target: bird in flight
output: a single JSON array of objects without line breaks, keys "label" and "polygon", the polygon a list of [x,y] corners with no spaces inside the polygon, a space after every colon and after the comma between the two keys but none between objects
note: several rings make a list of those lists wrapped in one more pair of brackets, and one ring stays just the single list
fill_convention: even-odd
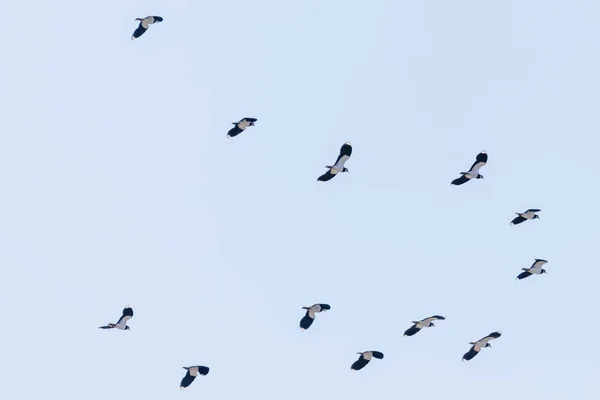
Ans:
[{"label": "bird in flight", "polygon": [[471,167],[469,171],[465,172],[461,172],[462,176],[456,179],[451,182],[452,185],[461,185],[473,179],[484,179],[484,177],[478,173],[481,168],[486,165],[488,158],[487,152],[483,151],[476,156],[476,160]]},{"label": "bird in flight", "polygon": [[408,329],[404,332],[404,336],[412,336],[419,332],[422,328],[429,327],[433,327],[435,326],[433,321],[438,320],[445,320],[445,317],[437,315],[432,316],[419,321],[411,321],[414,325]]},{"label": "bird in flight", "polygon": [[127,306],[127,307],[123,309],[123,311],[122,315],[118,321],[117,323],[110,323],[104,326],[98,327],[101,329],[111,329],[115,328],[121,330],[130,330],[130,327],[126,325],[127,323],[133,316],[134,315],[133,310],[131,307]]},{"label": "bird in flight", "polygon": [[233,122],[234,127],[229,130],[227,136],[229,138],[234,137],[238,135],[244,131],[247,128],[251,126],[255,126],[256,118],[251,118],[245,117],[247,118],[244,118],[238,122]]},{"label": "bird in flight", "polygon": [[536,213],[542,211],[539,209],[529,209],[523,213],[515,213],[518,215],[511,221],[511,225],[517,225],[528,220],[536,219],[540,219],[540,218]]},{"label": "bird in flight", "polygon": [[518,275],[516,279],[519,280],[526,278],[534,274],[542,274],[547,273],[545,269],[541,268],[544,264],[548,263],[548,261],[541,259],[535,259],[535,260],[531,267],[529,268],[522,268],[523,272]]},{"label": "bird in flight", "polygon": [[150,27],[148,26],[158,22],[162,22],[163,18],[159,16],[149,16],[145,18],[138,18],[134,19],[137,21],[141,21],[138,27],[134,32],[131,38],[133,40],[138,38],[144,34],[147,30]]},{"label": "bird in flight", "polygon": [[330,180],[340,173],[345,172],[349,172],[345,165],[352,153],[352,147],[350,142],[346,142],[340,149],[340,153],[336,161],[333,166],[326,166],[328,169],[328,171],[319,177],[318,180],[319,181],[325,182]]},{"label": "bird in flight", "polygon": [[472,346],[468,352],[464,354],[462,360],[467,361],[473,359],[480,352],[482,348],[492,347],[488,341],[499,338],[501,336],[501,332],[493,332],[481,339],[476,342],[469,342]]},{"label": "bird in flight", "polygon": [[330,305],[326,304],[315,304],[310,307],[303,307],[303,309],[307,310],[305,316],[301,320],[299,325],[301,330],[304,331],[310,327],[314,321],[315,317],[315,314],[320,312],[325,311],[330,309]]},{"label": "bird in flight", "polygon": [[183,369],[187,370],[186,374],[182,380],[180,384],[180,389],[184,389],[188,387],[195,379],[199,375],[206,376],[209,372],[209,367],[203,366],[192,366],[188,367],[183,367]]},{"label": "bird in flight", "polygon": [[384,356],[382,352],[376,351],[368,351],[364,352],[359,352],[360,356],[357,361],[354,362],[351,367],[351,370],[356,371],[360,370],[366,366],[373,358],[379,359],[383,359]]}]

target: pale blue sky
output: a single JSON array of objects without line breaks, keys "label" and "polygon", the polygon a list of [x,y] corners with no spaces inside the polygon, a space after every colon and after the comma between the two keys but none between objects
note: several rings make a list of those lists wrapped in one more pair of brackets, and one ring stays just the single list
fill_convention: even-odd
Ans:
[{"label": "pale blue sky", "polygon": [[[125,399],[359,399],[438,398],[483,399],[595,399],[600,350],[593,340],[600,324],[596,315],[600,274],[595,258],[599,235],[597,146],[600,68],[597,1],[340,1],[74,1],[18,1],[5,4],[2,24],[0,182],[0,310],[3,318],[0,398]],[[354,146],[347,173],[325,184],[315,181],[347,140]],[[490,154],[483,180],[452,188],[450,183],[484,149]],[[504,334],[470,363],[460,361],[469,344],[496,329]],[[297,329],[303,306],[319,302],[332,304],[306,333]],[[411,321],[434,314],[447,315],[447,319],[409,339],[401,335]],[[181,394],[182,365],[206,364],[212,371]],[[126,304],[135,308],[130,332],[97,330],[97,326],[115,321]],[[548,274],[517,282],[514,277],[535,258],[546,258]],[[357,374],[349,369],[358,351],[379,350],[386,354]],[[130,41],[136,18],[151,15],[165,17],[138,40]],[[255,127],[227,141],[230,123],[248,115],[259,118]],[[508,225],[515,212],[541,207],[541,219],[515,227]]]}]

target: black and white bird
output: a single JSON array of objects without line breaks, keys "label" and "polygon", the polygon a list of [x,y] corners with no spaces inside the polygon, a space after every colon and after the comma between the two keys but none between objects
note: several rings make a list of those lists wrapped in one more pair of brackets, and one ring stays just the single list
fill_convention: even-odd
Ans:
[{"label": "black and white bird", "polygon": [[437,315],[432,316],[419,321],[411,321],[414,325],[408,329],[404,332],[404,336],[412,336],[419,332],[422,328],[431,327],[435,326],[433,321],[438,320],[445,320],[445,317]]},{"label": "black and white bird", "polygon": [[304,331],[310,327],[314,321],[315,317],[315,314],[320,312],[325,311],[330,309],[330,305],[326,304],[315,304],[310,307],[303,307],[303,309],[307,310],[305,316],[301,320],[299,325],[301,330]]},{"label": "black and white bird", "polygon": [[188,367],[183,367],[183,369],[187,370],[186,374],[182,380],[180,385],[180,389],[184,389],[188,387],[195,379],[199,375],[206,376],[209,372],[209,367],[203,366],[192,366]]},{"label": "black and white bird", "polygon": [[515,213],[518,215],[511,221],[511,225],[517,225],[527,220],[537,219],[541,219],[540,218],[536,213],[542,211],[539,209],[529,209],[523,213]]},{"label": "black and white bird", "polygon": [[487,152],[483,151],[477,155],[476,160],[473,164],[468,172],[461,172],[462,176],[456,179],[451,182],[452,185],[461,185],[467,182],[472,179],[481,179],[485,178],[479,173],[479,169],[486,165],[488,158]]},{"label": "black and white bird", "polygon": [[121,317],[120,318],[117,323],[110,323],[107,325],[99,327],[101,329],[112,329],[114,328],[122,330],[130,330],[130,327],[126,325],[128,321],[132,318],[134,314],[132,308],[128,306],[127,307],[123,309],[123,312]]},{"label": "black and white bird", "polygon": [[357,361],[354,362],[351,367],[351,370],[356,371],[360,370],[366,366],[373,358],[379,359],[383,359],[384,354],[378,351],[367,351],[365,352],[359,352],[360,356]]},{"label": "black and white bird", "polygon": [[133,40],[138,38],[144,34],[147,30],[150,27],[148,26],[158,22],[162,22],[163,18],[159,16],[149,16],[145,18],[138,18],[134,19],[137,21],[141,21],[138,27],[134,32],[131,38]]},{"label": "black and white bird", "polygon": [[340,153],[334,165],[325,167],[328,168],[328,171],[319,177],[317,181],[321,181],[325,182],[330,180],[340,173],[345,172],[349,172],[345,165],[352,153],[352,147],[350,142],[346,142],[340,149]]},{"label": "black and white bird", "polygon": [[244,118],[238,122],[232,122],[235,126],[228,131],[227,137],[229,138],[234,137],[238,135],[244,131],[247,128],[251,126],[255,126],[256,118],[251,118],[245,117],[247,118]]},{"label": "black and white bird", "polygon": [[472,346],[468,352],[463,355],[462,360],[465,361],[471,360],[473,358],[480,352],[482,348],[491,347],[489,341],[499,338],[501,336],[501,332],[492,332],[487,336],[481,339],[476,342],[469,342]]},{"label": "black and white bird", "polygon": [[534,274],[542,274],[547,273],[545,269],[541,267],[548,262],[547,260],[539,259],[535,259],[535,260],[531,267],[529,268],[522,268],[523,272],[518,275],[516,279],[519,280],[526,278]]}]

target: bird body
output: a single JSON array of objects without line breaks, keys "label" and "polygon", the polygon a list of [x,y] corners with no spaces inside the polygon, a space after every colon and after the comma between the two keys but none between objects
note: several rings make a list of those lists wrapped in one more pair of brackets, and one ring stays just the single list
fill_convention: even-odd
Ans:
[{"label": "bird body", "polygon": [[352,146],[350,142],[346,142],[340,149],[340,153],[334,165],[329,165],[325,167],[328,168],[328,171],[319,177],[318,180],[319,181],[325,182],[330,180],[340,173],[345,172],[349,172],[345,165],[352,153]]},{"label": "bird body", "polygon": [[180,389],[187,388],[195,379],[199,375],[206,376],[209,372],[209,367],[203,366],[192,366],[188,367],[182,367],[187,370],[186,374],[182,380],[180,384]]},{"label": "bird body", "polygon": [[227,136],[229,138],[237,136],[250,126],[255,126],[256,118],[249,118],[247,117],[237,122],[233,122],[234,127],[229,130]]},{"label": "bird body", "polygon": [[140,21],[138,28],[135,30],[131,38],[133,40],[138,38],[144,34],[149,27],[151,25],[155,23],[162,22],[163,18],[159,16],[147,16],[149,17],[141,18],[136,18],[136,21]]},{"label": "bird body", "polygon": [[531,267],[529,268],[522,268],[523,272],[518,275],[516,279],[519,280],[526,278],[534,274],[542,274],[547,273],[545,269],[541,267],[548,262],[548,261],[541,259],[535,259],[535,260]]},{"label": "bird body", "polygon": [[471,360],[473,358],[484,348],[489,347],[491,348],[491,344],[488,342],[501,336],[501,332],[493,332],[485,337],[475,342],[469,342],[472,346],[470,350],[464,354],[462,360],[465,361]]},{"label": "bird body", "polygon": [[378,351],[368,351],[364,352],[359,352],[360,356],[357,361],[354,362],[351,367],[351,370],[356,371],[360,370],[366,366],[373,358],[379,359],[383,359],[384,357],[383,353]]},{"label": "bird body", "polygon": [[461,185],[467,182],[472,179],[485,179],[479,172],[482,167],[486,165],[488,158],[487,152],[483,151],[476,156],[476,161],[472,165],[468,172],[461,172],[462,176],[456,179],[451,182],[452,185]]},{"label": "bird body", "polygon": [[435,326],[433,321],[438,320],[445,320],[445,317],[437,315],[426,318],[422,320],[418,321],[411,321],[414,325],[405,331],[404,336],[412,336],[420,331],[421,329]]},{"label": "bird body", "polygon": [[130,330],[130,327],[126,325],[128,321],[132,318],[134,314],[132,308],[128,306],[127,307],[123,309],[122,315],[118,321],[117,323],[110,323],[104,326],[98,327],[101,329],[113,329],[113,328],[121,330]]},{"label": "bird body", "polygon": [[318,303],[310,307],[303,307],[306,311],[305,316],[301,319],[300,323],[300,327],[301,331],[304,331],[310,327],[314,321],[315,317],[315,314],[324,311],[331,309],[328,304],[322,304]]},{"label": "bird body", "polygon": [[540,218],[536,213],[542,211],[539,209],[529,209],[523,213],[514,213],[518,216],[511,221],[511,225],[517,225],[528,220],[536,219],[540,219]]}]

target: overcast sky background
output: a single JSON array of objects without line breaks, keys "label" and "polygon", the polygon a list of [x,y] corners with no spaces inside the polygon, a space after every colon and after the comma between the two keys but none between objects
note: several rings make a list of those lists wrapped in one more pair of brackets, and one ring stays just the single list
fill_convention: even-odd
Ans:
[{"label": "overcast sky background", "polygon": [[[597,149],[600,67],[597,1],[444,1],[216,1],[18,1],[4,5],[0,75],[0,227],[1,397],[8,399],[177,399],[347,399],[450,398],[473,399],[596,399],[600,351],[593,338],[600,327],[597,256],[599,211]],[[354,145],[349,171],[327,183],[316,182],[347,140]],[[453,188],[450,184],[484,149],[490,155],[481,180]],[[469,363],[460,362],[470,343],[498,329],[504,335]],[[305,306],[320,302],[332,305],[305,333],[297,327]],[[187,365],[208,365],[212,370],[182,393],[178,386]],[[127,304],[135,310],[130,332],[97,330],[97,326],[116,321]],[[410,338],[401,336],[413,321],[437,313],[448,318]],[[386,355],[359,372],[349,371],[358,351],[380,350]],[[134,18],[158,14],[165,19],[133,42]],[[515,276],[537,258],[548,259],[547,274],[516,282]],[[259,118],[256,125],[232,140],[225,137],[233,122],[247,116]],[[541,219],[510,227],[515,212],[541,207]]]}]

